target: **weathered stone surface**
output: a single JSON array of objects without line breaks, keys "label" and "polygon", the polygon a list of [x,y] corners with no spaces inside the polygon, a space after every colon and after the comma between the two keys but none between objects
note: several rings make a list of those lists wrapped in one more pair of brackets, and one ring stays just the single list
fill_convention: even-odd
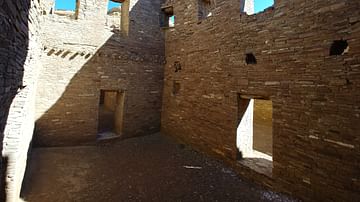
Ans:
[{"label": "weathered stone surface", "polygon": [[36,119],[35,146],[50,146],[92,144],[96,143],[96,137],[98,125],[98,118],[100,90],[114,90],[125,92],[125,101],[122,138],[133,137],[159,131],[160,127],[161,104],[163,80],[164,42],[163,34],[159,25],[159,10],[149,8],[160,8],[160,1],[153,1],[139,0],[130,2],[130,28],[128,36],[120,30],[114,30],[107,22],[107,1],[80,1],[79,18],[76,20],[68,16],[46,15],[44,20],[42,38],[45,47],[43,61],[44,68],[40,75],[36,106],[37,112]]},{"label": "weathered stone surface", "polygon": [[[6,182],[7,200],[17,200],[26,163],[27,153],[36,120],[35,144],[39,146],[56,146],[94,144],[97,131],[100,90],[113,90],[125,93],[125,101],[122,137],[126,138],[158,132],[162,123],[162,131],[209,153],[214,154],[235,167],[245,177],[278,190],[293,194],[306,200],[325,201],[352,201],[360,197],[360,141],[359,137],[360,109],[360,10],[360,2],[356,0],[339,1],[333,0],[323,1],[277,0],[274,6],[257,15],[251,15],[254,9],[253,0],[168,0],[141,0],[123,1],[121,13],[124,17],[107,15],[107,0],[80,0],[74,12],[55,11],[53,0],[0,0],[0,135],[2,154],[0,180],[3,191]],[[237,163],[236,133],[239,117],[239,96],[246,99],[263,98],[272,100],[273,155],[272,172],[267,177],[249,169],[249,162]],[[175,28],[161,30],[159,21],[161,9],[166,7],[175,17]],[[346,41],[350,48],[343,50],[330,51],[335,41]],[[271,164],[260,162],[260,168]],[[199,7],[199,1],[206,1],[205,5]],[[211,9],[200,13],[199,8]],[[335,56],[329,53],[342,53]]]},{"label": "weathered stone surface", "polygon": [[[360,59],[360,31],[359,12],[360,4],[358,0],[340,1],[289,1],[277,0],[274,7],[255,15],[248,15],[241,13],[239,0],[218,0],[211,16],[198,21],[198,0],[184,1],[179,0],[166,4],[172,6],[176,17],[175,28],[166,29],[166,57],[162,120],[162,131],[209,153],[214,153],[234,165],[246,177],[280,190],[294,194],[306,200],[327,201],[351,201],[355,198],[360,198],[358,182],[360,175],[359,163],[360,155],[359,123],[360,77],[359,63]],[[271,178],[267,178],[236,162],[236,129],[238,125],[238,95],[253,97],[271,98],[273,105],[273,169]],[[329,56],[330,47],[334,40],[347,40],[350,50],[345,55]],[[257,63],[247,65],[245,60],[248,53],[252,53],[256,57]],[[181,71],[174,71],[174,62],[181,63]],[[175,83],[179,89],[177,93],[173,93]]]}]

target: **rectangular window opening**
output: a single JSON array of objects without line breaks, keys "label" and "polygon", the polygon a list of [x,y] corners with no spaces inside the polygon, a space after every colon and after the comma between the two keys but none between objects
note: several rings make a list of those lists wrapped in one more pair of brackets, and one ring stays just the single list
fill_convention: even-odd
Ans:
[{"label": "rectangular window opening", "polygon": [[161,17],[160,22],[162,28],[171,28],[175,26],[175,16],[173,11],[173,7],[171,6],[165,6],[167,7],[162,7]]},{"label": "rectangular window opening", "polygon": [[239,163],[248,167],[258,172],[271,177],[273,164],[272,163],[273,148],[272,119],[273,110],[272,101],[270,100],[247,98],[242,98],[239,94],[238,99],[238,112],[239,124],[237,129],[236,142],[238,150],[238,157]]},{"label": "rectangular window opening", "polygon": [[78,19],[80,3],[80,0],[55,0],[55,11],[54,13],[61,16],[65,16],[69,17],[73,19]]},{"label": "rectangular window opening", "polygon": [[124,103],[125,93],[117,91],[109,90],[101,90],[100,93],[99,107],[98,120],[98,132],[97,139],[100,140],[116,138],[122,136],[123,125],[123,121]]},{"label": "rectangular window opening", "polygon": [[198,0],[198,18],[199,20],[203,20],[207,18],[208,17],[212,16],[212,11],[214,7],[214,2],[211,0]]}]

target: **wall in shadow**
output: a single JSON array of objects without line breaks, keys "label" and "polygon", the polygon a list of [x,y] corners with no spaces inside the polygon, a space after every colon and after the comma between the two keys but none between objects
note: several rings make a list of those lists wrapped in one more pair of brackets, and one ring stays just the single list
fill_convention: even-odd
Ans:
[{"label": "wall in shadow", "polygon": [[[122,35],[121,32],[113,31],[106,27],[104,21],[107,9],[107,4],[99,3],[85,6],[89,9],[84,12],[97,16],[84,16],[76,21],[53,15],[47,16],[46,20],[50,24],[44,26],[45,42],[46,48],[43,59],[44,69],[40,76],[37,97],[37,116],[34,146],[61,146],[91,144],[95,143],[97,131],[100,93],[101,90],[126,91],[123,125],[122,138],[132,137],[154,133],[160,130],[160,117],[163,75],[164,47],[164,39],[159,24],[160,1],[139,0],[131,2],[130,9],[130,27],[129,36]],[[80,6],[89,2],[81,1]],[[57,30],[56,26],[63,27]]]},{"label": "wall in shadow", "polygon": [[[0,141],[1,139],[0,149],[4,155],[0,161],[0,201],[4,201],[13,197],[16,191],[12,189],[11,181],[8,178],[18,171],[14,167],[18,159],[13,155],[18,151],[24,149],[26,153],[28,148],[14,148],[9,150],[9,145],[13,146],[22,139],[17,130],[20,130],[23,123],[17,123],[16,116],[21,116],[20,110],[26,111],[28,109],[22,107],[22,103],[16,103],[16,100],[25,95],[21,91],[25,89],[26,82],[23,81],[24,73],[27,69],[32,70],[28,63],[30,59],[28,56],[29,48],[31,52],[29,45],[29,18],[31,6],[31,0],[21,0],[17,1],[0,1]],[[15,130],[10,129],[13,124],[18,124]],[[36,20],[36,11],[32,17]]]}]

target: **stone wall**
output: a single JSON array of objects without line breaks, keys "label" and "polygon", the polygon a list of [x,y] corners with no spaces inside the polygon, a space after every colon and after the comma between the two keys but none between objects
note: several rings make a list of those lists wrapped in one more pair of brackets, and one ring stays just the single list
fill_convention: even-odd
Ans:
[{"label": "stone wall", "polygon": [[27,0],[15,1],[6,0],[8,1],[0,1],[0,103],[0,127],[2,155],[4,160],[1,165],[1,194],[0,201],[5,201],[5,196],[7,201],[16,201],[20,195],[20,190],[25,169],[29,146],[32,138],[34,122],[35,91],[36,87],[37,74],[41,67],[40,60],[40,54],[41,44],[39,38],[40,24],[38,1]]},{"label": "stone wall", "polygon": [[41,73],[39,81],[39,89],[37,93],[37,114],[35,144],[41,146],[52,146],[90,144],[95,143],[97,133],[100,90],[109,90],[125,92],[125,103],[122,138],[131,137],[153,133],[160,130],[161,101],[163,82],[164,38],[159,23],[160,1],[140,0],[130,0],[130,22],[128,35],[120,30],[107,26],[107,0],[96,1],[80,0],[78,20],[68,16],[62,16],[54,14],[46,15],[42,35],[45,47],[43,61],[44,69]]},{"label": "stone wall", "polygon": [[[278,190],[293,194],[306,200],[329,201],[349,201],[360,197],[360,141],[359,136],[360,106],[360,40],[360,2],[356,0],[341,1],[333,0],[323,1],[277,0],[274,7],[256,15],[248,15],[240,11],[240,0],[217,0],[211,17],[198,21],[197,0],[183,1],[173,1],[174,14],[176,17],[175,28],[166,30],[166,57],[162,120],[162,131],[211,154],[215,155],[235,166],[243,176]],[[239,96],[269,99],[273,102],[273,168],[270,177],[260,174],[246,166],[242,166],[235,160],[237,155],[236,140],[236,130],[238,123],[238,100]],[[330,56],[330,49],[334,40],[346,40],[350,48],[348,53]],[[246,55],[252,53],[256,58],[256,64],[246,64]]]}]

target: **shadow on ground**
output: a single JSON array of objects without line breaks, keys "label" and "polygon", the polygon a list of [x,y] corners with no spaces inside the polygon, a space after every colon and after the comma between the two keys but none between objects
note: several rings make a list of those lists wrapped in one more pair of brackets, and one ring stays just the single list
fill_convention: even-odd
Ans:
[{"label": "shadow on ground", "polygon": [[83,201],[104,201],[108,202],[115,201],[233,201],[292,201],[285,196],[271,192],[253,184],[244,181],[238,178],[234,171],[225,167],[220,163],[204,156],[186,147],[177,144],[166,137],[157,134],[150,136],[130,139],[112,144],[100,144],[96,146],[83,147],[37,148],[33,150],[29,168],[25,181],[22,196],[24,200],[30,202]]}]

